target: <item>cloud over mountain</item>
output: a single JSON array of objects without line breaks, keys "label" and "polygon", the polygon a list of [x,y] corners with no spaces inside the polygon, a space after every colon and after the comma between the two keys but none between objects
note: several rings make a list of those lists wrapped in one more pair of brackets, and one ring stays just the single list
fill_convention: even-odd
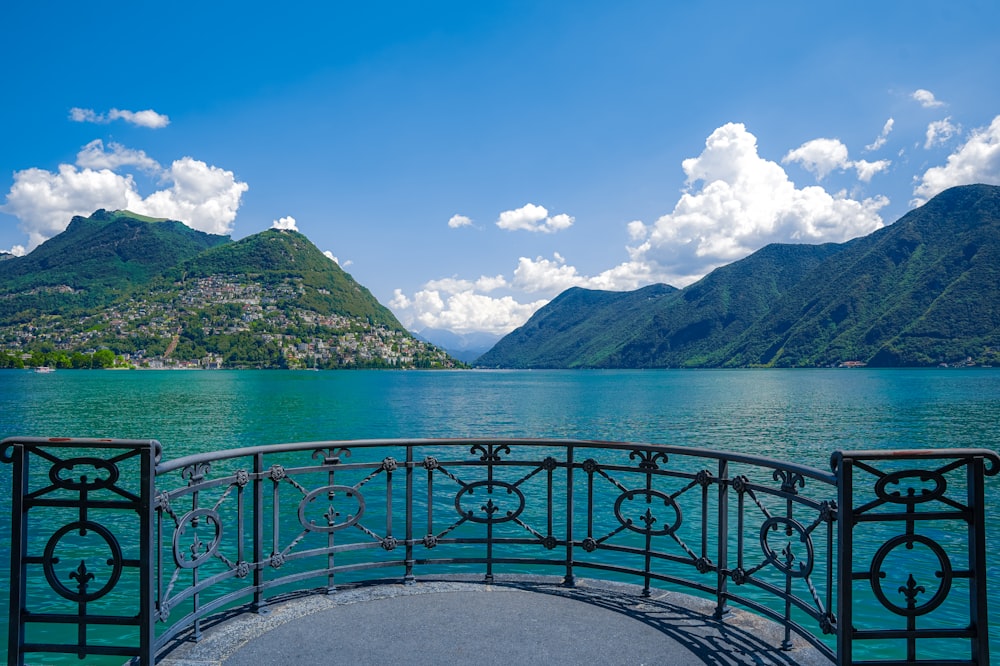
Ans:
[{"label": "cloud over mountain", "polygon": [[[163,168],[143,151],[130,149],[113,142],[106,146],[100,139],[89,143],[78,152],[76,165],[60,164],[56,173],[36,167],[14,172],[14,181],[1,210],[18,218],[21,230],[28,234],[28,249],[32,248],[64,230],[74,215],[85,216],[100,208],[111,210],[128,209],[141,214],[183,221],[193,228],[215,234],[229,234],[247,184],[236,179],[234,173],[186,156]],[[140,194],[134,175],[123,170],[134,168],[154,176],[163,187],[147,196]]]},{"label": "cloud over mountain", "polygon": [[988,127],[973,130],[965,143],[949,156],[945,165],[930,168],[917,181],[914,193],[913,205],[921,205],[937,194],[953,186],[981,183],[986,184],[1000,184],[1000,116],[996,116]]}]

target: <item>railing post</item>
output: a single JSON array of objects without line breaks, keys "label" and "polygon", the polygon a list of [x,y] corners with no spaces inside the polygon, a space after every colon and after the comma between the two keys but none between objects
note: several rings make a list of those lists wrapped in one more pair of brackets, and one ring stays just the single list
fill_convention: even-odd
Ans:
[{"label": "railing post", "polygon": [[563,586],[575,587],[576,582],[573,565],[574,555],[574,532],[573,528],[574,518],[574,448],[571,444],[566,450],[566,571]]},{"label": "railing post", "polygon": [[149,448],[141,452],[142,457],[140,462],[142,482],[139,506],[140,520],[140,625],[140,664],[152,666],[154,664],[156,615],[153,610],[156,603],[156,584],[154,550],[154,545],[157,541],[156,510],[153,500],[156,485],[155,470],[160,451],[159,442],[153,442]]},{"label": "railing post", "polygon": [[852,663],[853,618],[852,613],[852,589],[853,511],[853,477],[852,460],[844,457],[840,452],[835,452],[832,461],[837,481],[838,505],[837,521],[839,526],[839,536],[837,550],[837,573],[836,577],[837,595],[837,663],[842,666]]},{"label": "railing post", "polygon": [[24,558],[24,549],[27,541],[25,509],[23,507],[23,496],[28,480],[28,471],[22,446],[15,445],[11,447],[10,460],[13,464],[12,485],[12,499],[13,503],[11,535],[9,623],[8,664],[20,666],[24,664],[23,649],[25,634],[22,615],[25,611],[26,583],[27,573]]},{"label": "railing post", "polygon": [[253,545],[254,552],[253,556],[254,566],[253,576],[254,588],[252,607],[254,611],[261,614],[266,613],[265,604],[263,597],[263,539],[264,535],[263,516],[263,488],[264,470],[263,453],[258,452],[253,456],[254,473],[252,478],[253,484],[253,532],[254,536]]},{"label": "railing post", "polygon": [[413,551],[413,445],[409,443],[406,446],[406,461],[405,470],[406,498],[405,555],[405,563],[404,584],[411,585],[416,581],[413,572],[414,560]]},{"label": "railing post", "polygon": [[728,591],[728,542],[729,538],[728,519],[728,460],[720,458],[718,470],[718,519],[717,532],[718,536],[717,571],[717,604],[714,614],[715,619],[721,619],[728,613],[726,596]]},{"label": "railing post", "polygon": [[989,666],[989,638],[986,578],[986,552],[984,478],[984,459],[978,455],[970,460],[967,469],[968,506],[972,509],[973,517],[968,524],[969,554],[969,569],[974,575],[970,585],[970,605],[974,615],[973,619],[975,632],[972,642],[972,654],[978,665]]}]

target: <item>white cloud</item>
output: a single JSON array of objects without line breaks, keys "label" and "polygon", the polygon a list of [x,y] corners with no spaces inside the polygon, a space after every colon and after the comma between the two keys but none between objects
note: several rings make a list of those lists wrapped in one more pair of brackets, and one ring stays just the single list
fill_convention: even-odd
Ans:
[{"label": "white cloud", "polygon": [[472,225],[472,220],[468,217],[460,214],[456,214],[451,217],[448,222],[449,228],[459,228]]},{"label": "white cloud", "polygon": [[844,170],[851,164],[848,158],[848,149],[842,142],[836,139],[821,138],[806,142],[799,147],[787,153],[782,160],[783,163],[798,162],[806,169],[817,176],[817,180],[822,180],[832,171],[836,169]]},{"label": "white cloud", "polygon": [[112,169],[127,166],[151,167],[156,163],[141,151],[130,150],[116,144],[109,144],[110,152],[104,150],[103,144],[92,142],[80,151],[81,168],[63,163],[55,173],[37,167],[14,172],[14,181],[1,210],[18,218],[20,227],[29,237],[27,248],[31,249],[65,229],[74,215],[86,216],[101,208],[112,210],[128,209],[141,214],[183,221],[193,228],[217,234],[230,234],[242,194],[248,189],[247,184],[236,180],[233,173],[188,157],[174,161],[169,169],[159,169],[158,173],[162,181],[170,186],[143,198],[131,174],[118,174]]},{"label": "white cloud", "polygon": [[930,91],[923,89],[918,89],[911,94],[911,98],[920,103],[923,108],[933,108],[945,106],[945,103],[936,99],[934,94]]},{"label": "white cloud", "polygon": [[433,289],[424,289],[417,292],[412,299],[404,295],[400,289],[396,289],[389,305],[407,327],[417,330],[428,328],[446,329],[457,332],[484,331],[496,334],[504,334],[522,324],[535,312],[546,304],[547,300],[539,300],[529,303],[518,303],[511,295],[497,298],[475,293],[472,289],[452,293]]},{"label": "white cloud", "polygon": [[115,170],[128,166],[134,166],[148,173],[155,174],[162,172],[162,168],[160,164],[151,158],[142,150],[133,150],[115,142],[109,143],[106,150],[102,140],[96,139],[86,145],[78,152],[76,162],[77,166],[97,170],[104,169]]},{"label": "white cloud", "polygon": [[929,123],[926,132],[926,140],[924,146],[925,149],[929,149],[936,145],[941,145],[950,140],[954,136],[961,134],[961,125],[952,124],[950,116],[942,120],[936,121]]},{"label": "white cloud", "polygon": [[173,162],[165,177],[173,182],[173,186],[168,189],[157,191],[142,201],[138,212],[156,217],[164,217],[182,221],[192,228],[215,234],[230,234],[241,200],[242,194],[248,190],[248,184],[236,180],[234,173],[186,156]]},{"label": "white cloud", "polygon": [[866,146],[865,149],[870,152],[880,149],[887,141],[888,136],[892,131],[894,124],[894,119],[890,117],[886,122],[880,134],[873,143]]},{"label": "white cloud", "polygon": [[872,162],[864,160],[856,160],[850,164],[857,171],[858,179],[865,183],[870,182],[871,178],[876,174],[887,170],[891,164],[891,160],[879,160]]},{"label": "white cloud", "polygon": [[300,231],[297,227],[295,218],[290,216],[280,218],[279,220],[274,220],[272,224],[272,229],[292,231]]},{"label": "white cloud", "polygon": [[19,219],[21,230],[28,234],[28,247],[32,248],[64,230],[74,215],[89,215],[99,208],[113,209],[135,209],[141,201],[131,175],[118,175],[107,169],[96,170],[88,169],[77,170],[73,165],[62,164],[57,173],[35,168],[14,172],[14,182],[1,209]]},{"label": "white cloud", "polygon": [[91,109],[75,107],[70,110],[70,119],[76,122],[86,122],[100,124],[107,124],[115,120],[123,120],[134,125],[155,129],[166,127],[170,122],[169,117],[149,109],[136,112],[114,108],[106,114],[100,114]]},{"label": "white cloud", "polygon": [[960,146],[948,157],[946,165],[930,168],[919,179],[914,191],[915,197],[911,204],[920,206],[939,192],[954,186],[980,183],[1000,185],[1000,116],[996,116],[988,128],[982,128],[972,131],[966,143]]},{"label": "white cloud", "polygon": [[833,197],[819,186],[796,188],[780,165],[758,156],[756,138],[741,124],[730,123],[715,130],[706,141],[705,149],[700,156],[682,162],[689,188],[700,182],[700,190],[683,194],[672,213],[665,215],[648,228],[644,243],[630,250],[632,262],[641,263],[652,276],[676,286],[690,284],[715,268],[742,258],[771,242],[816,243],[845,240],[869,233],[884,224],[877,212],[889,202],[882,196],[858,202],[841,193]]},{"label": "white cloud", "polygon": [[27,252],[25,246],[15,244],[7,253],[12,255],[18,257],[24,256]]},{"label": "white cloud", "polygon": [[545,207],[529,203],[518,209],[501,212],[496,225],[502,229],[513,231],[522,230],[537,232],[551,233],[569,228],[576,219],[566,214],[560,214],[550,217],[548,211]]},{"label": "white cloud", "polygon": [[814,174],[818,182],[835,170],[846,170],[852,168],[856,170],[859,180],[869,183],[873,175],[887,169],[891,163],[888,159],[871,162],[864,160],[853,161],[849,159],[847,147],[837,139],[820,138],[806,142],[798,148],[788,152],[782,160],[783,163],[798,162],[807,170]]},{"label": "white cloud", "polygon": [[340,267],[345,269],[354,263],[350,260],[342,262],[334,255],[332,251],[328,250],[323,252],[325,256],[335,263],[337,263]]}]

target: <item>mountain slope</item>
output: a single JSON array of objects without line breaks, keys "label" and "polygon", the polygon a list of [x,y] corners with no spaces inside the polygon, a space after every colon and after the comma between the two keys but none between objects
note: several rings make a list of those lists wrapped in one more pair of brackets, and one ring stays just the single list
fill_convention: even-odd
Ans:
[{"label": "mountain slope", "polygon": [[718,269],[695,284],[652,300],[642,298],[642,290],[615,295],[593,292],[584,305],[574,290],[567,290],[478,360],[477,365],[496,367],[803,367],[858,361],[876,365],[925,365],[974,359],[992,360],[1000,349],[1000,187],[979,185],[950,189],[886,228],[842,244],[768,246],[740,261]]},{"label": "mountain slope", "polygon": [[335,314],[369,319],[374,324],[386,326],[394,330],[404,330],[402,326],[391,312],[379,303],[367,289],[359,284],[336,263],[323,254],[311,241],[299,232],[272,229],[212,249],[184,262],[167,274],[167,279],[188,279],[222,275],[240,274],[261,284],[274,285],[289,281],[294,283],[298,292],[295,301],[298,306],[324,315]]},{"label": "mountain slope", "polygon": [[123,279],[133,283],[143,283],[167,269],[212,247],[229,242],[229,237],[209,234],[192,229],[179,221],[155,220],[124,211],[111,212],[99,210],[89,217],[74,216],[66,230],[37,247],[28,255],[4,262],[0,271],[0,291],[8,293],[17,290],[48,286],[64,285],[74,289],[86,289],[98,286],[119,286]]},{"label": "mountain slope", "polygon": [[69,313],[77,309],[101,307],[128,290],[147,283],[178,262],[197,255],[207,249],[229,242],[230,238],[197,231],[177,221],[149,219],[126,211],[111,212],[99,210],[89,217],[74,216],[66,230],[37,247],[29,255],[0,261],[0,324],[29,321],[38,316]]},{"label": "mountain slope", "polygon": [[949,189],[892,225],[845,245],[844,250],[820,266],[775,304],[768,316],[744,334],[739,342],[711,359],[721,365],[807,366],[853,359],[879,365],[928,365],[981,355],[986,347],[1000,346],[1000,188],[981,185]]},{"label": "mountain slope", "polygon": [[25,258],[5,259],[0,268],[0,361],[30,357],[32,363],[84,368],[96,350],[108,350],[135,365],[154,367],[202,367],[377,368],[456,367],[456,362],[440,350],[411,336],[388,309],[300,233],[273,229],[236,241],[195,231],[178,222],[152,220],[128,213],[99,211],[89,218],[75,217],[66,231],[39,247]]}]

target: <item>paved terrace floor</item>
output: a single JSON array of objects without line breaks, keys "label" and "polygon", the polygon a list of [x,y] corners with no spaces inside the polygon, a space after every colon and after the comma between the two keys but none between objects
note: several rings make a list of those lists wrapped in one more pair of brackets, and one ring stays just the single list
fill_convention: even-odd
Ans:
[{"label": "paved terrace floor", "polygon": [[552,579],[504,578],[490,584],[447,579],[423,580],[412,585],[386,583],[342,587],[334,594],[303,595],[276,603],[266,615],[244,613],[221,622],[205,631],[200,643],[181,642],[158,661],[165,666],[249,666],[278,664],[477,664],[599,664],[695,666],[732,664],[826,666],[831,662],[800,640],[791,651],[780,650],[783,633],[779,626],[750,613],[734,609],[723,623],[711,618],[715,603],[678,593],[654,590],[650,598],[641,598],[640,587],[581,579],[576,588],[565,588]]}]

